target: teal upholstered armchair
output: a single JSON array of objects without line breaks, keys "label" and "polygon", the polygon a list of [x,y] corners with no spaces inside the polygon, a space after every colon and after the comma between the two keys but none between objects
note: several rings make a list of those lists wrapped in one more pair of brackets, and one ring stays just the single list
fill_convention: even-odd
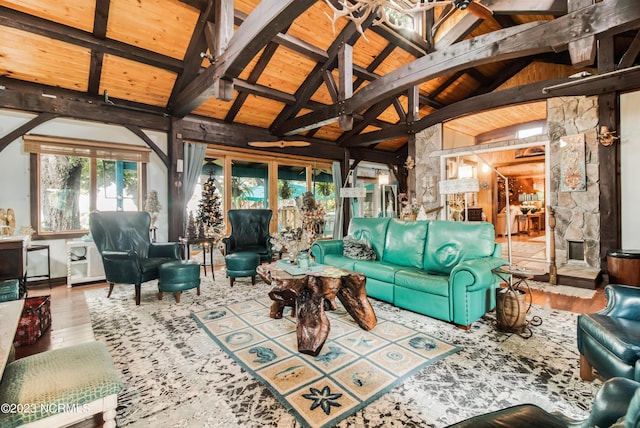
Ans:
[{"label": "teal upholstered armchair", "polygon": [[222,239],[225,246],[225,255],[240,252],[252,252],[258,254],[261,261],[271,261],[273,256],[273,252],[271,244],[270,227],[270,223],[272,216],[272,211],[267,209],[234,209],[228,211],[227,217],[231,226],[231,235]]},{"label": "teal upholstered armchair", "polygon": [[605,382],[594,398],[590,414],[586,420],[573,420],[558,413],[550,413],[534,404],[523,404],[474,417],[450,426],[449,428],[502,428],[507,427],[530,428],[589,428],[594,427],[605,428],[614,426],[619,427],[640,427],[640,383],[626,378],[613,378]]},{"label": "teal upholstered armchair", "polygon": [[577,323],[577,342],[580,355],[580,374],[583,380],[593,380],[592,370],[594,367],[603,378],[624,377],[640,381],[640,288],[627,285],[609,284],[604,289],[608,302],[607,306],[601,311],[596,313],[579,315]]},{"label": "teal upholstered armchair", "polygon": [[141,283],[158,278],[158,267],[164,263],[181,259],[181,243],[151,243],[149,234],[150,226],[150,216],[148,212],[95,211],[90,214],[90,229],[98,250],[102,257],[106,278],[109,285],[108,297],[110,296],[116,283],[135,285],[135,296],[136,304],[140,305]]}]

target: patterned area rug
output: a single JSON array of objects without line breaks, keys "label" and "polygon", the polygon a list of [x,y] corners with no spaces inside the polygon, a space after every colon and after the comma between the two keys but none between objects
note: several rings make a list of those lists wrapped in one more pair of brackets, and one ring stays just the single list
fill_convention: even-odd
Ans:
[{"label": "patterned area rug", "polygon": [[[179,305],[168,295],[158,302],[155,282],[143,284],[141,306],[135,306],[133,286],[117,285],[111,298],[106,299],[106,289],[92,289],[85,292],[96,339],[106,343],[126,387],[119,396],[117,419],[119,426],[136,427],[161,426],[166,427],[299,427],[299,423],[267,388],[222,350],[191,317],[192,312],[199,313],[208,309],[265,297],[270,287],[262,282],[252,286],[249,279],[241,279],[231,288],[223,273],[216,272],[217,282],[212,282],[210,273],[203,278],[202,295],[198,297],[193,289],[183,293]],[[439,340],[458,346],[461,350],[417,372],[367,406],[339,422],[336,427],[443,427],[474,415],[520,403],[534,403],[550,411],[557,411],[576,418],[585,417],[600,382],[586,383],[579,378],[575,314],[538,307],[533,307],[533,314],[543,318],[543,325],[532,328],[534,336],[526,340],[517,335],[496,331],[494,314],[488,314],[466,331],[447,323],[400,309],[372,299],[372,304],[378,317],[430,335]]]},{"label": "patterned area rug", "polygon": [[288,308],[282,319],[269,318],[270,298],[261,298],[203,311],[193,316],[218,344],[246,370],[263,383],[303,425],[313,427],[328,427],[361,409],[400,383],[409,375],[461,349],[435,339],[428,335],[378,317],[378,324],[370,331],[362,330],[342,307],[326,313],[330,321],[330,334],[320,354],[315,357],[299,353],[297,349],[296,322]]}]

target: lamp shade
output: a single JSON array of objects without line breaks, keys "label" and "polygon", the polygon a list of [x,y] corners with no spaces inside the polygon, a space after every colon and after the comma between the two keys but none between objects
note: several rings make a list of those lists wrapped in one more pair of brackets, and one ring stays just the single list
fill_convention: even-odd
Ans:
[{"label": "lamp shade", "polygon": [[439,190],[441,194],[455,194],[475,192],[479,192],[479,183],[478,179],[474,178],[460,178],[462,179],[444,180],[439,182]]},{"label": "lamp shade", "polygon": [[381,185],[388,185],[389,183],[389,175],[387,174],[382,174],[378,175],[378,184]]}]

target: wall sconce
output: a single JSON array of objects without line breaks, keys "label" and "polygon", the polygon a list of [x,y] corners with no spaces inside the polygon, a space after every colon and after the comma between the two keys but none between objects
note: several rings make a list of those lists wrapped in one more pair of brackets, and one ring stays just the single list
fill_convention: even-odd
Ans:
[{"label": "wall sconce", "polygon": [[174,182],[175,187],[180,188],[182,187],[182,175],[184,168],[184,164],[183,159],[177,159],[176,164],[176,179]]},{"label": "wall sconce", "polygon": [[598,140],[600,144],[606,147],[612,145],[614,141],[620,138],[620,137],[615,136],[616,131],[609,130],[608,126],[602,125],[598,134]]},{"label": "wall sconce", "polygon": [[387,174],[382,174],[378,175],[378,184],[381,185],[388,185],[389,183],[389,175]]}]

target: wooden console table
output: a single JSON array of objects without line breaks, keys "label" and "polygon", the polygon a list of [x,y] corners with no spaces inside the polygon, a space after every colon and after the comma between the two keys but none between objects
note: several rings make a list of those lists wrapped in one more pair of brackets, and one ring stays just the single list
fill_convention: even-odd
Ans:
[{"label": "wooden console table", "polygon": [[6,238],[0,239],[0,280],[17,279],[23,282],[26,270],[26,248],[27,248],[25,239],[21,237],[14,238]]},{"label": "wooden console table", "polygon": [[298,275],[293,275],[278,267],[276,263],[259,265],[256,270],[259,276],[269,284],[274,285],[268,296],[273,300],[270,312],[270,317],[276,319],[282,318],[284,309],[287,305],[292,307],[298,321],[297,328],[298,352],[315,356],[319,354],[329,334],[330,327],[328,319],[324,311],[326,306],[331,310],[338,309],[334,298],[338,297],[345,309],[363,330],[371,330],[377,323],[377,319],[366,294],[365,284],[366,278],[363,274],[322,265],[322,270],[318,272],[308,272]]}]

